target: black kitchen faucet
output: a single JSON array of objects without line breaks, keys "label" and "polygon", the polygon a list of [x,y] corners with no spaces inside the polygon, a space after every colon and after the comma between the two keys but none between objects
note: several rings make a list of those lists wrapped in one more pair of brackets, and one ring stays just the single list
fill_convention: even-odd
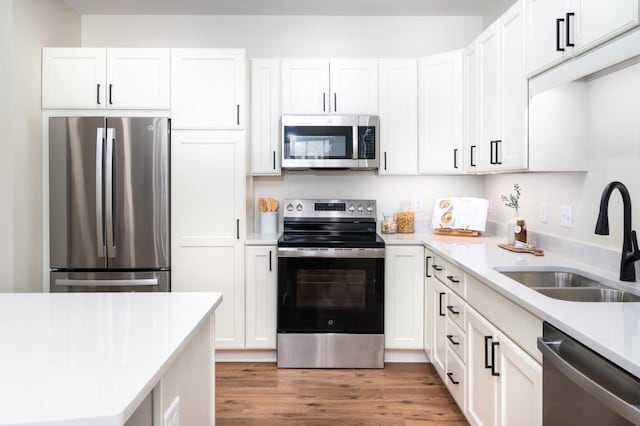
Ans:
[{"label": "black kitchen faucet", "polygon": [[620,280],[636,282],[635,266],[635,262],[640,260],[640,250],[637,239],[636,231],[631,229],[631,202],[629,193],[625,185],[617,181],[615,181],[608,184],[603,191],[601,199],[598,217],[595,230],[595,234],[604,235],[609,235],[608,207],[611,194],[614,189],[618,189],[622,195],[624,215],[623,224],[623,244],[621,257],[620,274]]}]

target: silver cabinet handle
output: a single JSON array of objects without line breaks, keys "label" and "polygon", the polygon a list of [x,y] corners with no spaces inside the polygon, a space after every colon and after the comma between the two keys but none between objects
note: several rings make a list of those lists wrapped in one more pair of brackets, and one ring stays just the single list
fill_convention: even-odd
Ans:
[{"label": "silver cabinet handle", "polygon": [[115,128],[107,128],[106,149],[105,192],[106,237],[107,241],[107,255],[110,259],[116,257],[116,248],[114,244],[114,221],[113,208],[113,147],[115,140]]},{"label": "silver cabinet handle", "polygon": [[[537,340],[537,346],[543,355],[543,362],[552,364],[555,367],[563,374],[581,388],[599,401],[630,421],[634,424],[640,424],[640,406],[630,403],[595,381],[573,366],[558,353],[558,349],[562,345],[562,341],[553,341],[539,337]],[[586,360],[595,367],[597,363],[601,365],[597,366],[606,370],[614,377],[608,377],[609,383],[614,384],[618,378],[623,379],[624,373],[618,370],[617,368],[588,351],[587,349],[578,348],[570,351],[572,358]]]},{"label": "silver cabinet handle", "polygon": [[103,156],[104,134],[104,128],[98,128],[96,132],[96,185],[95,189],[96,193],[96,226],[97,248],[97,253],[98,257],[106,257],[105,249],[106,250],[104,239],[103,218],[103,194],[102,190],[103,184]]},{"label": "silver cabinet handle", "polygon": [[158,278],[150,278],[148,279],[115,280],[110,280],[106,279],[102,280],[94,280],[88,279],[84,280],[78,279],[79,280],[67,279],[55,279],[55,285],[66,286],[116,286],[120,287],[131,286],[151,286],[158,285]]}]

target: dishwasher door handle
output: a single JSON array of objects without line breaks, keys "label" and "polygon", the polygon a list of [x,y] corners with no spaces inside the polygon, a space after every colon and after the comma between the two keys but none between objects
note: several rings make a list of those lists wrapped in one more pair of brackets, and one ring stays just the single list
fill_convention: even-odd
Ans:
[{"label": "dishwasher door handle", "polygon": [[[546,339],[540,336],[537,340],[537,346],[543,355],[543,364],[549,362],[568,378],[585,391],[599,401],[635,424],[640,424],[640,407],[624,400],[614,393],[604,387],[577,369],[561,356],[554,347],[558,348],[562,343],[562,341]],[[603,365],[608,362],[602,361]],[[574,353],[573,356],[580,356]]]}]

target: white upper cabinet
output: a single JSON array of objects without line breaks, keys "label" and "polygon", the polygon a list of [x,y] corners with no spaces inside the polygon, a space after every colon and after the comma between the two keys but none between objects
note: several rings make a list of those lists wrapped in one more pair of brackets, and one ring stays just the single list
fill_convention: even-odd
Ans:
[{"label": "white upper cabinet", "polygon": [[[524,7],[521,0],[513,6],[476,39],[474,47],[467,49],[465,59],[468,66],[466,81],[467,118],[465,141],[465,155],[469,155],[469,161],[465,163],[465,171],[472,173],[525,170],[528,165],[528,142],[527,133],[528,93],[527,80],[525,72],[524,35],[525,28]],[[477,76],[472,75],[472,68],[476,68]]]},{"label": "white upper cabinet", "polygon": [[251,123],[250,174],[255,175],[280,175],[280,135],[281,131],[280,122],[281,113],[280,100],[280,61],[276,59],[252,59],[251,64]]},{"label": "white upper cabinet", "polygon": [[330,68],[331,112],[337,114],[345,114],[376,115],[378,111],[378,59],[331,59]]},{"label": "white upper cabinet", "polygon": [[172,127],[176,129],[244,129],[246,110],[245,94],[246,80],[246,54],[244,49],[173,49],[171,53],[172,72],[171,81],[172,107]]},{"label": "white upper cabinet", "polygon": [[479,92],[477,43],[474,42],[464,50],[464,134],[463,138],[464,144],[464,152],[463,157],[464,171],[470,173],[474,173],[478,163],[479,120]]},{"label": "white upper cabinet", "polygon": [[419,169],[419,174],[461,174],[463,170],[462,148],[463,138],[463,50],[449,52],[424,58],[419,61],[418,99]]},{"label": "white upper cabinet", "polygon": [[169,49],[139,49],[120,48],[116,49],[107,49],[107,108],[167,109],[170,107],[170,54]]},{"label": "white upper cabinet", "polygon": [[608,1],[594,0],[527,0],[529,23],[528,40],[529,38],[527,70],[528,75],[534,75],[547,69],[571,57],[582,53],[605,42],[622,33],[638,25],[639,19],[638,0],[612,0]]},{"label": "white upper cabinet", "polygon": [[379,175],[417,175],[418,128],[417,59],[380,59],[379,89],[380,143],[381,156],[379,170]]},{"label": "white upper cabinet", "polygon": [[376,59],[286,59],[281,61],[282,81],[282,114],[377,114],[378,99],[377,94],[378,67]]},{"label": "white upper cabinet", "polygon": [[170,62],[169,49],[149,49],[121,48],[115,49],[93,48],[44,48],[43,53],[42,98],[42,109],[170,109]]}]

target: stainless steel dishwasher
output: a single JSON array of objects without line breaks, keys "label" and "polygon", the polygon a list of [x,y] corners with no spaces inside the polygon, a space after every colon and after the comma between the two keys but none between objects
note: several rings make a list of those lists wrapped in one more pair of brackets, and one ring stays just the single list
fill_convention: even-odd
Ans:
[{"label": "stainless steel dishwasher", "polygon": [[570,425],[591,426],[640,425],[640,379],[621,369],[614,364],[551,325],[545,322],[543,326],[543,337],[538,338],[538,347],[543,355],[543,425]]}]

